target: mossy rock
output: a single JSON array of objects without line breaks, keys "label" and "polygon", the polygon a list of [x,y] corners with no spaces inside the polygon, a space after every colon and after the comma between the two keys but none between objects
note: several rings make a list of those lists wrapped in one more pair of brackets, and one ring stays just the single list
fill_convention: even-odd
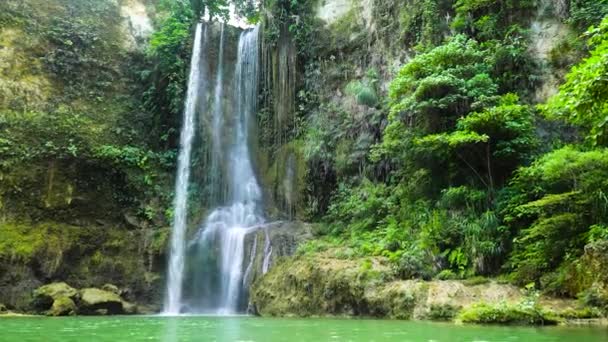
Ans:
[{"label": "mossy rock", "polygon": [[6,313],[8,312],[8,308],[3,304],[0,303],[0,314]]},{"label": "mossy rock", "polygon": [[33,296],[32,306],[36,309],[41,311],[48,310],[54,305],[54,302],[61,298],[67,298],[73,301],[73,300],[77,299],[79,294],[77,290],[73,288],[64,282],[60,282],[56,283],[53,283],[42,286],[34,291]]},{"label": "mossy rock", "polygon": [[110,284],[105,284],[102,286],[102,290],[109,292],[111,292],[115,294],[120,295],[120,291],[118,287],[116,285]]},{"label": "mossy rock", "polygon": [[85,288],[80,291],[81,298],[80,299],[80,311],[84,314],[120,314],[124,313],[123,301],[121,297],[115,293],[95,288]]},{"label": "mossy rock", "polygon": [[73,300],[68,297],[60,297],[55,299],[50,310],[46,314],[49,316],[67,316],[74,315],[77,310],[76,305]]}]

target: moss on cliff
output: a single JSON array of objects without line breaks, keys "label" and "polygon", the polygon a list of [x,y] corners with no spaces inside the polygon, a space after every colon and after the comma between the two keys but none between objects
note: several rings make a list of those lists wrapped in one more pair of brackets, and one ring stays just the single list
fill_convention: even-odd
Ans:
[{"label": "moss on cliff", "polygon": [[22,222],[1,222],[0,227],[0,289],[0,301],[22,310],[27,309],[32,290],[42,284],[54,280],[63,280],[77,287],[93,286],[111,282],[129,289],[129,299],[145,302],[150,302],[159,299],[160,277],[151,271],[158,256],[145,243],[146,239],[142,235],[146,231],[131,231],[120,227],[96,226],[79,226],[62,224],[51,222],[40,223]]}]

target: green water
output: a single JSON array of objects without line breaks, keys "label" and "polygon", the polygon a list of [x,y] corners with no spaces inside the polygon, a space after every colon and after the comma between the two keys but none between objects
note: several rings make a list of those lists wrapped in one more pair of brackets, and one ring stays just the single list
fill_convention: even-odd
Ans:
[{"label": "green water", "polygon": [[540,328],[460,325],[436,323],[378,320],[302,319],[269,319],[249,317],[208,317],[200,316],[178,317],[138,316],[110,317],[36,318],[0,318],[0,341],[6,342],[45,341],[164,341],[168,342],[197,341],[233,341],[262,342],[285,341],[291,342],[302,341],[392,341],[405,342],[409,341],[440,342],[445,341],[456,342],[463,341],[489,342],[506,341],[510,342],[523,341],[568,341],[585,342],[608,341],[608,328],[566,327],[548,327]]}]

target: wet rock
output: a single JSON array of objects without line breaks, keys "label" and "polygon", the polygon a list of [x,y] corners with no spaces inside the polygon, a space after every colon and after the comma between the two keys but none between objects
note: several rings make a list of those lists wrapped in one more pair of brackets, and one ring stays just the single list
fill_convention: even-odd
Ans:
[{"label": "wet rock", "polygon": [[56,283],[53,283],[42,286],[35,290],[33,294],[32,306],[39,311],[44,311],[49,310],[56,300],[60,298],[67,298],[73,301],[78,298],[79,294],[77,290],[73,288],[64,282],[60,282]]},{"label": "wet rock", "polygon": [[95,288],[85,288],[80,291],[81,298],[80,301],[80,311],[84,314],[97,314],[101,315],[110,314],[110,315],[117,314],[121,314],[125,312],[122,298],[115,293]]},{"label": "wet rock", "polygon": [[68,297],[59,297],[55,299],[50,310],[45,313],[49,316],[68,316],[76,314],[77,309],[75,304],[73,300]]},{"label": "wet rock", "polygon": [[257,231],[248,235],[245,240],[245,254],[244,258],[245,276],[244,282],[247,288],[257,279],[267,272],[276,262],[279,258],[293,255],[301,243],[312,238],[312,225],[297,221],[280,221],[261,226]]}]

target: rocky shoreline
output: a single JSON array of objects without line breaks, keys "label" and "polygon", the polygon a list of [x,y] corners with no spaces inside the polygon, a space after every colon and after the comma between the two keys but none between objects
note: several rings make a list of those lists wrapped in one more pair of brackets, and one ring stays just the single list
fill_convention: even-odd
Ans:
[{"label": "rocky shoreline", "polygon": [[332,257],[330,252],[311,255],[302,255],[284,259],[267,274],[252,285],[250,302],[255,314],[268,317],[363,317],[414,320],[450,321],[460,323],[544,325],[569,324],[581,324],[606,325],[606,320],[601,310],[581,305],[577,300],[545,296],[531,288],[523,289],[500,281],[484,278],[475,278],[467,280],[402,280],[393,278],[388,263],[381,258],[343,259]]},{"label": "rocky shoreline", "polygon": [[155,311],[146,305],[137,305],[128,301],[123,298],[124,292],[114,285],[110,284],[106,284],[99,288],[92,287],[80,289],[74,288],[64,282],[58,282],[42,286],[33,291],[32,298],[28,310],[24,312],[10,310],[7,306],[0,304],[0,315],[7,316],[23,316],[34,315],[57,316],[90,315],[120,315],[153,313]]}]

